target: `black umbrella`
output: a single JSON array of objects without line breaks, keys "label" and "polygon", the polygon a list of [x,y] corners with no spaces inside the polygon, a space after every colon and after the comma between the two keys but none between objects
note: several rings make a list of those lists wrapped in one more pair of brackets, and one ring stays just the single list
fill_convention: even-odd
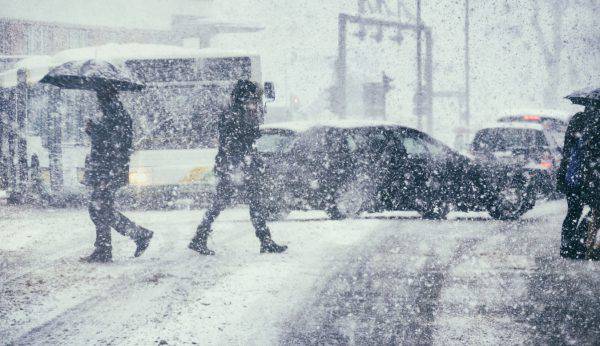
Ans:
[{"label": "black umbrella", "polygon": [[71,89],[91,90],[95,91],[107,88],[114,88],[120,91],[137,91],[142,89],[146,86],[134,78],[127,70],[118,68],[108,62],[101,60],[85,60],[81,61],[74,61],[68,62],[54,68],[48,72],[40,82],[54,85],[62,88]]},{"label": "black umbrella", "polygon": [[572,93],[565,97],[571,101],[575,104],[585,105],[596,104],[600,104],[600,88],[587,88]]}]

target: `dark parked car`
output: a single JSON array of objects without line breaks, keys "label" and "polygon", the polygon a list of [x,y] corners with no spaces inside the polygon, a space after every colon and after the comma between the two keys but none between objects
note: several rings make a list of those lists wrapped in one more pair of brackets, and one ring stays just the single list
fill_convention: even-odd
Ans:
[{"label": "dark parked car", "polygon": [[556,175],[562,156],[561,152],[562,142],[558,143],[555,136],[541,124],[531,123],[502,123],[480,130],[476,133],[471,146],[471,151],[476,158],[482,161],[494,161],[504,164],[510,164],[528,171],[537,194],[541,196],[556,197]]},{"label": "dark parked car", "polygon": [[[533,207],[535,201],[529,188],[527,176],[520,170],[508,165],[484,163],[480,164],[456,152],[429,136],[416,130],[391,124],[375,123],[371,124],[346,122],[329,125],[319,125],[293,135],[296,139],[286,144],[285,149],[265,154],[266,169],[269,175],[267,200],[279,213],[295,209],[316,209],[325,210],[333,220],[353,216],[361,212],[375,212],[387,210],[417,210],[425,218],[437,219],[445,217],[451,208],[462,211],[487,210],[496,219],[516,219]],[[262,141],[271,141],[265,135]]]}]

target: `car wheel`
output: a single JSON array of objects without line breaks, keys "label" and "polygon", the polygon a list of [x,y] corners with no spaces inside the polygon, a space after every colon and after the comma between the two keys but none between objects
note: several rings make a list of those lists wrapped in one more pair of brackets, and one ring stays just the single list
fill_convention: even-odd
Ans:
[{"label": "car wheel", "polygon": [[511,180],[498,189],[496,196],[488,207],[488,211],[491,217],[498,220],[516,220],[535,205],[535,199],[534,194],[527,185],[526,181],[523,179],[511,179]]}]

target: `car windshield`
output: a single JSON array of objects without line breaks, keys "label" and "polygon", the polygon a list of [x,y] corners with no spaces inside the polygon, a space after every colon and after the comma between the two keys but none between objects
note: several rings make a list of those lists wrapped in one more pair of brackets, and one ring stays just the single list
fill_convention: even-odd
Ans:
[{"label": "car windshield", "polygon": [[315,128],[309,130],[302,135],[298,140],[294,146],[296,149],[296,151],[303,153],[308,156],[318,156],[318,153],[324,153],[328,147],[328,143],[331,141],[328,137],[328,130],[320,128]]},{"label": "car windshield", "polygon": [[477,151],[500,151],[509,150],[515,148],[538,147],[543,147],[548,145],[543,133],[541,131],[533,129],[507,128],[490,128],[481,130],[477,133],[473,142],[473,149]]},{"label": "car windshield", "polygon": [[258,151],[264,153],[280,153],[288,151],[293,140],[295,136],[290,133],[264,133],[256,142],[255,146]]}]

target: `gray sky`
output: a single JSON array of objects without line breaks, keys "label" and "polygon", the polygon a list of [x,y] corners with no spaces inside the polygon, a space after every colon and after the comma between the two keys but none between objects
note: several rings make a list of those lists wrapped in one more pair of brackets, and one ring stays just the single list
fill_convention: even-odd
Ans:
[{"label": "gray sky", "polygon": [[[341,12],[356,14],[356,0],[221,0],[217,1],[203,0],[76,0],[0,0],[3,14],[28,19],[99,25],[151,28],[168,28],[172,14],[210,15],[235,21],[263,23],[266,29],[260,33],[222,35],[212,42],[217,47],[255,51],[263,55],[264,79],[276,81],[280,96],[287,100],[290,95],[298,95],[303,106],[323,97],[323,90],[332,84],[334,58],[337,53],[337,15]],[[533,108],[544,107],[542,91],[548,82],[542,51],[552,45],[540,45],[539,37],[531,24],[533,0],[475,1],[471,0],[472,115],[475,126],[490,120],[502,109],[522,107]],[[574,89],[592,85],[600,80],[599,0],[572,0],[563,14],[562,36],[564,47],[561,56],[560,84],[557,88],[557,95],[564,95]],[[373,40],[360,41],[350,34],[349,63],[360,82],[377,80],[382,70],[393,77],[396,88],[388,97],[390,114],[409,125],[414,125],[411,101],[414,88],[414,41],[408,35],[401,47],[389,43],[375,44]],[[454,91],[463,89],[463,2],[454,0],[423,1],[423,20],[432,29],[434,37],[434,91]],[[449,100],[435,100],[434,110],[438,123],[435,135],[452,137],[448,130],[456,124],[458,108],[456,102]],[[547,42],[551,42],[552,0],[540,1],[540,22]],[[559,101],[558,107],[572,109],[566,101]],[[407,9],[414,12],[414,1],[407,1]],[[350,27],[352,33],[359,29]]]}]

